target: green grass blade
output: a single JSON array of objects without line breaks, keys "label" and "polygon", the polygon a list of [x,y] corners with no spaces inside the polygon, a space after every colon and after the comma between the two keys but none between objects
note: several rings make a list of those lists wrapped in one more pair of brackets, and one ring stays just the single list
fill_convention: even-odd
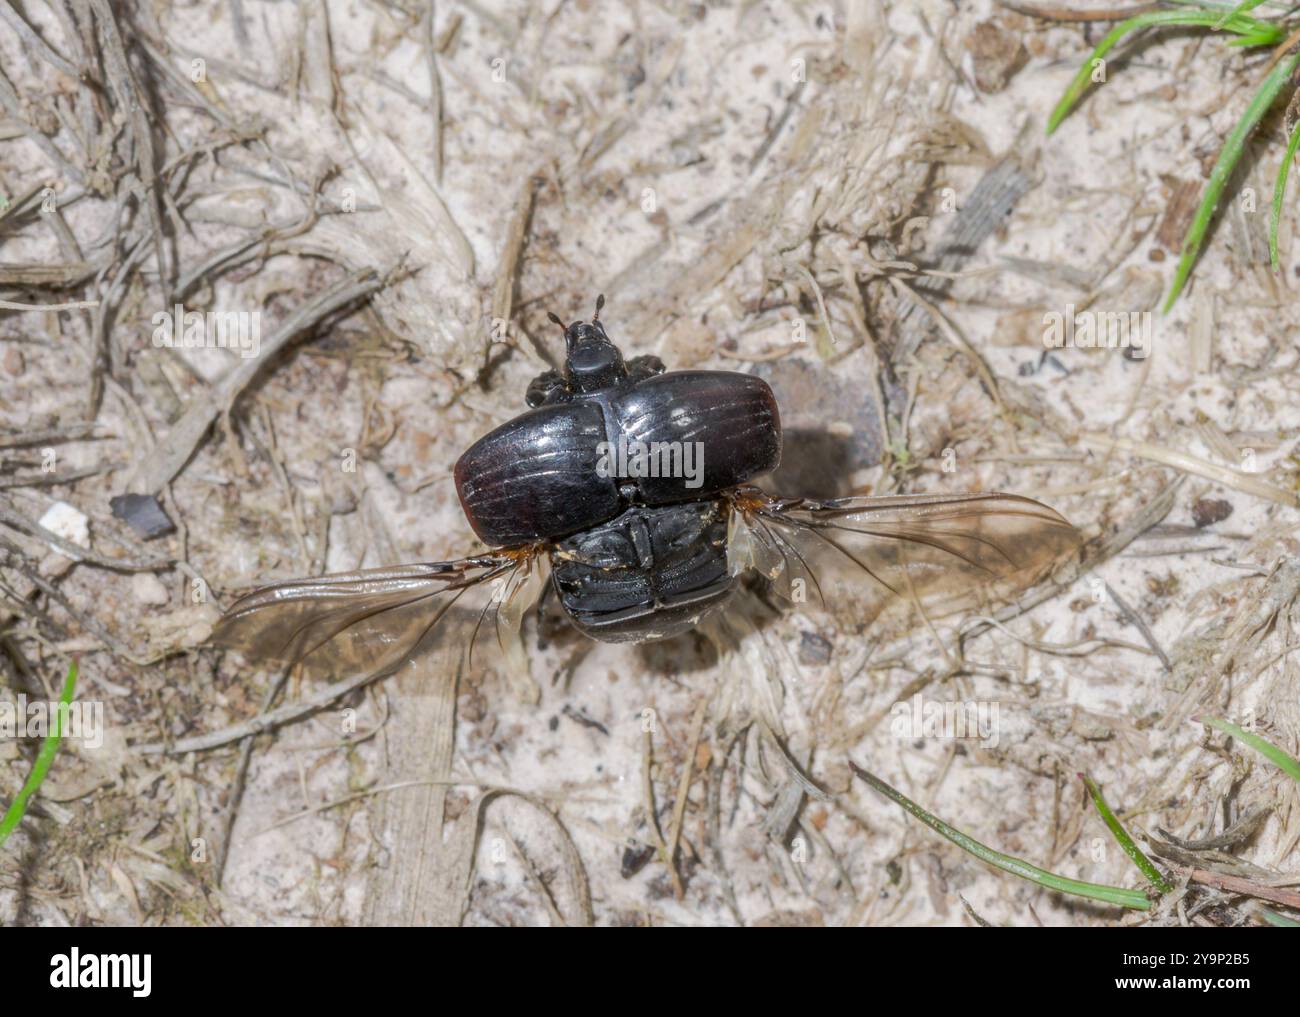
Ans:
[{"label": "green grass blade", "polygon": [[1244,0],[1230,11],[1224,15],[1222,19],[1213,26],[1215,30],[1219,30],[1233,16],[1245,14],[1259,6],[1265,1],[1263,0]]},{"label": "green grass blade", "polygon": [[1085,774],[1079,774],[1085,785],[1099,814],[1125,853],[1156,889],[1163,894],[1171,891],[1173,887],[1164,877],[1133,840],[1105,801],[1100,788],[1094,780]]},{"label": "green grass blade", "polygon": [[1295,780],[1300,783],[1300,762],[1265,739],[1224,720],[1213,718],[1205,718],[1201,722],[1228,734],[1258,751]]},{"label": "green grass blade", "polygon": [[1288,55],[1267,75],[1244,113],[1226,139],[1205,188],[1195,216],[1185,236],[1179,261],[1171,288],[1162,309],[1166,314],[1176,301],[1185,285],[1229,179],[1244,151],[1246,141],[1287,83],[1300,60],[1300,53]]},{"label": "green grass blade", "polygon": [[1136,910],[1147,910],[1151,907],[1149,898],[1141,891],[1079,881],[1056,875],[1017,858],[1006,855],[989,848],[934,816],[877,777],[854,764],[850,763],[853,770],[859,777],[884,796],[899,805],[916,818],[972,855],[995,867],[1053,890],[1101,901]]},{"label": "green grass blade", "polygon": [[1274,271],[1279,270],[1278,233],[1283,202],[1290,169],[1298,148],[1300,148],[1300,121],[1298,121],[1290,136],[1287,148],[1279,170],[1275,188],[1270,221],[1269,245],[1271,266]]},{"label": "green grass blade", "polygon": [[1268,924],[1279,927],[1293,927],[1300,928],[1300,922],[1268,909],[1260,908],[1258,913]]},{"label": "green grass blade", "polygon": [[1274,45],[1280,40],[1275,30],[1271,27],[1265,30],[1240,34],[1237,38],[1226,40],[1226,46],[1237,48],[1245,48]]},{"label": "green grass blade", "polygon": [[[1090,83],[1093,62],[1103,57],[1129,33],[1148,27],[1169,25],[1183,27],[1216,27],[1222,15],[1214,11],[1174,10],[1148,12],[1123,21],[1107,34],[1084,62],[1053,111],[1048,122],[1046,133],[1050,136],[1066,117]],[[1256,19],[1230,13],[1223,20],[1223,27],[1246,40],[1245,45],[1269,45],[1281,40],[1283,32],[1276,26]]]},{"label": "green grass blade", "polygon": [[0,847],[4,844],[14,829],[18,826],[26,812],[30,800],[43,782],[58,750],[62,735],[59,724],[60,718],[66,711],[72,700],[78,673],[78,663],[74,659],[67,674],[60,699],[60,708],[54,711],[50,729],[42,744],[29,777],[0,822]]}]

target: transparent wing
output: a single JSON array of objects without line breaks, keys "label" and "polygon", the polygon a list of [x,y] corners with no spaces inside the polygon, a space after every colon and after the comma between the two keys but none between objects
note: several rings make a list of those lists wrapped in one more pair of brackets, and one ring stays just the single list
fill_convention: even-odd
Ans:
[{"label": "transparent wing", "polygon": [[218,624],[210,641],[215,645],[240,651],[248,660],[302,665],[309,677],[336,680],[368,672],[377,677],[393,671],[428,647],[435,636],[463,640],[468,651],[479,635],[489,632],[510,656],[516,652],[520,619],[540,589],[546,559],[530,547],[502,551],[474,558],[382,568],[274,583],[240,597]]},{"label": "transparent wing", "polygon": [[810,602],[866,622],[888,609],[921,606],[929,617],[988,606],[1032,584],[1079,548],[1080,536],[1073,526],[1053,509],[1027,498],[1004,494],[856,497],[824,501],[776,498],[748,486],[733,492],[728,551],[733,575],[752,568],[770,580],[776,592],[791,602]]}]

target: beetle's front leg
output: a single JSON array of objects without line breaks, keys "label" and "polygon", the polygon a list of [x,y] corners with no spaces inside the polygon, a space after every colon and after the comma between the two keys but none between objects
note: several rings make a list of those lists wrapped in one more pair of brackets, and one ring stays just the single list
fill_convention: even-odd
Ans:
[{"label": "beetle's front leg", "polygon": [[527,389],[526,398],[527,405],[534,408],[555,403],[566,401],[570,393],[568,383],[560,372],[550,369],[535,377]]},{"label": "beetle's front leg", "polygon": [[665,365],[659,357],[652,355],[641,355],[627,361],[627,368],[629,379],[632,383],[638,382],[665,372]]}]

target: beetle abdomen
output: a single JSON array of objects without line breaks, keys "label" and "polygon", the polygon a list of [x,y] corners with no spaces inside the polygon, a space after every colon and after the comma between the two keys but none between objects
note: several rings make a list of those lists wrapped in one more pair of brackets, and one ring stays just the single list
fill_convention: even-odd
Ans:
[{"label": "beetle abdomen", "polygon": [[616,518],[559,542],[552,554],[552,577],[562,605],[571,621],[589,637],[606,642],[640,641],[673,637],[695,626],[701,617],[725,605],[734,585],[727,565],[727,513],[725,504],[711,500],[667,506],[634,506]]},{"label": "beetle abdomen", "polygon": [[615,479],[598,475],[599,444],[607,440],[603,413],[597,403],[569,403],[540,407],[515,418],[476,441],[457,461],[454,476],[461,504],[476,533],[486,544],[499,546],[528,543],[578,531],[613,517],[622,505]]},{"label": "beetle abdomen", "polygon": [[636,481],[642,500],[649,504],[662,504],[711,496],[776,468],[781,458],[781,434],[778,408],[772,391],[762,378],[726,371],[680,371],[659,375],[640,382],[612,403],[620,435],[632,452],[643,450],[656,475],[640,475]]}]

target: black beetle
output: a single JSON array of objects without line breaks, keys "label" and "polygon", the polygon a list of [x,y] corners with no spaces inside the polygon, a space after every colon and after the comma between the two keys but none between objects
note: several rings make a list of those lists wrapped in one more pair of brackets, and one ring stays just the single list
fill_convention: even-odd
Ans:
[{"label": "black beetle", "polygon": [[576,322],[565,328],[565,372],[550,371],[535,379],[528,391],[528,403],[535,407],[482,437],[463,454],[453,471],[461,504],[476,533],[488,545],[503,546],[554,541],[553,578],[563,609],[578,628],[593,638],[610,641],[638,641],[677,635],[728,598],[732,584],[726,561],[726,515],[714,497],[778,466],[781,450],[781,430],[775,397],[764,380],[745,374],[721,371],[666,372],[658,357],[637,357],[626,363],[599,320],[603,296],[590,323]]},{"label": "black beetle", "polygon": [[257,658],[329,663],[331,671],[363,668],[376,674],[391,672],[422,646],[447,611],[475,586],[493,590],[487,608],[517,631],[522,588],[549,561],[554,591],[573,625],[593,639],[615,642],[661,639],[679,634],[728,603],[740,574],[754,568],[790,601],[804,600],[810,586],[826,600],[818,571],[840,566],[890,599],[960,600],[976,586],[1025,584],[1077,543],[1077,532],[1056,512],[1030,499],[1001,494],[854,497],[823,501],[772,497],[747,482],[779,465],[782,441],[778,406],[767,383],[751,375],[725,371],[667,371],[657,357],[641,356],[625,361],[599,319],[603,296],[591,321],[565,325],[565,368],[535,378],[527,391],[528,410],[479,439],[458,460],[454,473],[459,499],[472,528],[493,551],[453,561],[400,566],[277,583],[239,598],[218,626],[213,640]]}]

